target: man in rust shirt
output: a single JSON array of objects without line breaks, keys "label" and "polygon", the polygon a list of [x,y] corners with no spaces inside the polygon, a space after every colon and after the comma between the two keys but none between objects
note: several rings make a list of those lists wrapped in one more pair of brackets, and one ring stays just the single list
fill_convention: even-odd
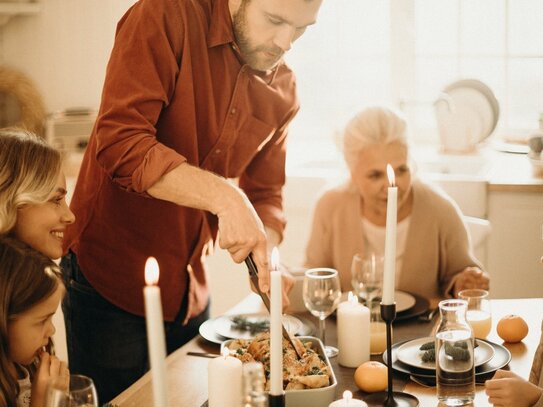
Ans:
[{"label": "man in rust shirt", "polygon": [[[252,252],[259,270],[261,290],[267,291],[269,278],[267,248],[280,242],[285,222],[282,211],[282,195],[287,127],[299,108],[293,74],[281,57],[316,19],[322,0],[139,0],[120,20],[107,70],[99,115],[84,157],[71,206],[78,220],[65,237],[67,255],[62,260],[69,291],[63,305],[66,320],[70,368],[73,373],[87,374],[95,380],[101,401],[109,400],[141,376],[148,369],[143,298],[145,260],[151,255],[158,259],[168,352],[172,352],[195,335],[199,326],[208,316],[208,291],[203,259],[218,234],[219,246],[228,250],[234,261],[241,262]],[[237,179],[239,187],[230,182],[228,178]]]}]

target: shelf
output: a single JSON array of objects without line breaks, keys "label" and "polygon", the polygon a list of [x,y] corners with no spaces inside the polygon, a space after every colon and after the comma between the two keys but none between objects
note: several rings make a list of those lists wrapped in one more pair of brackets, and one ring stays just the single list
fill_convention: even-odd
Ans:
[{"label": "shelf", "polygon": [[40,4],[36,2],[4,2],[0,1],[0,27],[5,25],[11,18],[17,15],[28,15],[37,14],[40,10]]}]

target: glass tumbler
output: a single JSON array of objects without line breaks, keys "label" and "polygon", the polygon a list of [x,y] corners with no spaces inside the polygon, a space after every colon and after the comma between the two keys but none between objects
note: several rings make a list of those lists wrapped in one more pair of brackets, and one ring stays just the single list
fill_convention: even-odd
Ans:
[{"label": "glass tumbler", "polygon": [[481,289],[467,289],[459,292],[458,297],[467,301],[468,305],[466,318],[473,330],[474,336],[477,338],[483,339],[487,337],[491,330],[492,326],[492,322],[489,295],[488,291]]}]

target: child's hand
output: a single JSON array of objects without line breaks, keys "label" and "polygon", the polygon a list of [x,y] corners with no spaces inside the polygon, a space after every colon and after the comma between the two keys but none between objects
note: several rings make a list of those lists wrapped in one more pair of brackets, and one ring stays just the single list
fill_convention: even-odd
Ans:
[{"label": "child's hand", "polygon": [[495,374],[492,379],[485,382],[485,391],[491,404],[502,407],[526,407],[533,406],[539,399],[543,393],[543,389],[527,381],[510,371],[498,370]]},{"label": "child's hand", "polygon": [[31,403],[31,407],[42,407],[45,403],[45,398],[48,384],[53,383],[57,389],[68,391],[69,385],[69,371],[66,362],[60,361],[56,356],[52,356],[45,352],[40,353],[40,360],[38,369],[32,383]]}]

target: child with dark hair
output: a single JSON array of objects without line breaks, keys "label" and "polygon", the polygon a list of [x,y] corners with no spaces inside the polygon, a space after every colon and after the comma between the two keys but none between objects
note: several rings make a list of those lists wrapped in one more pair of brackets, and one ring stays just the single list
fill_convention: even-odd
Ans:
[{"label": "child with dark hair", "polygon": [[40,407],[44,405],[47,382],[58,378],[68,389],[69,373],[66,363],[59,360],[53,353],[51,338],[55,331],[52,318],[64,294],[65,290],[59,268],[51,259],[16,239],[0,236],[0,407]]}]

